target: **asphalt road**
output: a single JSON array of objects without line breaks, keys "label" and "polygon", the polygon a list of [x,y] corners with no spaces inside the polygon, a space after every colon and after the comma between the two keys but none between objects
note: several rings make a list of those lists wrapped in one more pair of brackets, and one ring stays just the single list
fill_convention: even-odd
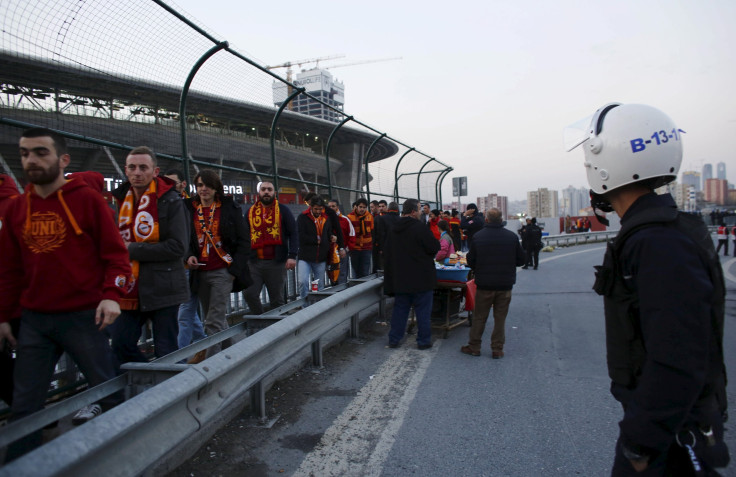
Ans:
[{"label": "asphalt road", "polygon": [[[507,323],[506,357],[492,361],[489,343],[492,319],[487,328],[481,357],[462,355],[458,348],[466,343],[468,328],[464,326],[452,330],[446,339],[435,336],[432,350],[417,351],[412,335],[399,349],[387,349],[386,327],[375,323],[363,330],[363,339],[349,341],[326,354],[324,369],[305,368],[298,375],[276,386],[269,395],[270,412],[279,418],[271,428],[251,428],[246,417],[233,421],[172,475],[402,476],[407,475],[434,476],[609,476],[621,410],[608,392],[602,302],[592,291],[593,265],[600,263],[604,250],[602,243],[543,252],[539,270],[519,270]],[[727,367],[732,370],[736,367],[736,259],[723,257],[729,291],[725,335]],[[731,414],[736,415],[736,384],[729,387]],[[736,455],[736,430],[726,433],[732,455]],[[736,465],[731,465],[723,474],[736,477]]]}]

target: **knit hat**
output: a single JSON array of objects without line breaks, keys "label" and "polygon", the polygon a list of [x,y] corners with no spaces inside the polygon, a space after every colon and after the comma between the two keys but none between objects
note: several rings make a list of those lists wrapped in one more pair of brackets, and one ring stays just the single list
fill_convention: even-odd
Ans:
[{"label": "knit hat", "polygon": [[477,211],[478,209],[476,205],[477,204],[471,203],[467,205],[466,210],[475,210]]}]

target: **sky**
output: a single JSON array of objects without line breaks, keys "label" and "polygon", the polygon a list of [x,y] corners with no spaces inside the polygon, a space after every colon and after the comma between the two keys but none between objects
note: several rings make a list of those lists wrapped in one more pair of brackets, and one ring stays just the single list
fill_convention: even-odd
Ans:
[{"label": "sky", "polygon": [[177,0],[174,4],[240,52],[264,65],[341,54],[346,57],[320,66],[392,57],[402,60],[364,64],[330,70],[345,86],[345,112],[455,168],[442,187],[445,201],[451,196],[451,177],[468,176],[469,200],[494,192],[512,200],[526,199],[526,191],[544,187],[555,190],[586,185],[582,151],[564,152],[562,130],[610,101],[651,104],[665,112],[685,131],[682,170],[700,170],[703,163],[726,162],[729,182],[736,178],[736,54],[732,48],[736,43],[736,2],[730,0],[694,1],[503,1],[491,0],[440,2],[433,0],[422,2],[374,0],[370,2],[307,1],[245,2],[237,0]]}]

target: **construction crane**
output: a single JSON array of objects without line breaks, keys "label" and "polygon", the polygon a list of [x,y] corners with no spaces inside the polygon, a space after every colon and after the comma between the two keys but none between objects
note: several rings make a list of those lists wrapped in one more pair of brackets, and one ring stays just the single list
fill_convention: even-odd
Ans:
[{"label": "construction crane", "polygon": [[343,58],[346,56],[343,54],[337,54],[333,55],[310,59],[291,61],[289,61],[279,65],[265,66],[265,69],[270,70],[281,68],[287,68],[287,73],[286,78],[287,82],[292,83],[292,66],[296,66],[300,68],[303,64],[312,63],[316,63],[317,67],[319,67],[319,62],[334,59]]},{"label": "construction crane", "polygon": [[329,66],[323,69],[332,69],[342,67],[372,63],[389,61],[400,60],[404,57],[390,57],[392,58],[387,58],[368,60],[361,61],[341,64]]}]

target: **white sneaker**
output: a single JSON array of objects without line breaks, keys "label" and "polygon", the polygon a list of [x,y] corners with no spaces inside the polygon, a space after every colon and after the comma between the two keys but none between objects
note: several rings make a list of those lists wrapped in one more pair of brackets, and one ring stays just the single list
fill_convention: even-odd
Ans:
[{"label": "white sneaker", "polygon": [[101,405],[95,404],[91,404],[81,409],[76,413],[72,419],[72,425],[80,425],[96,417],[102,413]]}]

